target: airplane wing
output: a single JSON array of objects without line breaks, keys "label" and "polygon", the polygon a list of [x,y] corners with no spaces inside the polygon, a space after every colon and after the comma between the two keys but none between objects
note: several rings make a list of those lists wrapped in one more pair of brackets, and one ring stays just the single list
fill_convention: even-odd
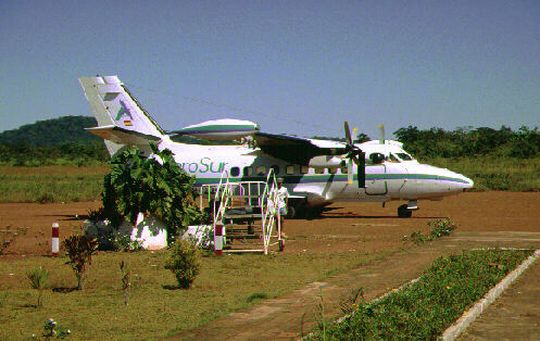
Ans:
[{"label": "airplane wing", "polygon": [[[173,136],[189,136],[211,140],[232,140],[242,138],[250,138],[255,140],[257,146],[265,153],[288,162],[307,165],[312,158],[319,156],[331,157],[337,155],[342,155],[346,153],[345,144],[340,142],[314,139],[302,138],[293,136],[273,134],[260,132],[258,124],[247,120],[227,119],[221,119],[207,121],[169,132]],[[328,160],[320,160],[323,162],[328,162]]]},{"label": "airplane wing", "polygon": [[292,136],[257,132],[253,135],[258,147],[264,152],[270,155],[288,162],[307,165],[312,158],[323,155],[342,155],[346,153],[344,144],[336,141],[332,141],[311,139]]}]

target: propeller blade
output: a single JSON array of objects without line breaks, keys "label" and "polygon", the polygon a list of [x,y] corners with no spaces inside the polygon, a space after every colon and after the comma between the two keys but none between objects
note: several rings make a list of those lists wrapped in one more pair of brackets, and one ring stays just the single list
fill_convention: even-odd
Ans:
[{"label": "propeller blade", "polygon": [[348,184],[352,184],[353,182],[353,164],[350,158],[347,163],[347,174]]},{"label": "propeller blade", "polygon": [[380,132],[380,136],[379,143],[381,144],[385,144],[385,131],[384,124],[380,124],[378,127]]},{"label": "propeller blade", "polygon": [[350,130],[349,125],[347,121],[344,122],[344,127],[346,139],[347,144],[350,146],[354,145],[353,144],[353,142]]}]

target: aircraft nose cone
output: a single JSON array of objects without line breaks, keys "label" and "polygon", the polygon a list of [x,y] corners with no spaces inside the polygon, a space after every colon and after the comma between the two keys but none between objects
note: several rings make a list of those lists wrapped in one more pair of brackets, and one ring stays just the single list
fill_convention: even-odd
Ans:
[{"label": "aircraft nose cone", "polygon": [[464,191],[469,189],[473,188],[474,184],[474,181],[471,179],[464,176],[463,175],[463,179],[467,182],[464,186]]}]

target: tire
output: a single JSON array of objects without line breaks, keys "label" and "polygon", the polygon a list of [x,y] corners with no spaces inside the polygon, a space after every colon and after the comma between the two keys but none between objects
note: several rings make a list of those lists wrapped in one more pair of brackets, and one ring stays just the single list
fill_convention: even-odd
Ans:
[{"label": "tire", "polygon": [[404,205],[399,206],[397,211],[399,219],[400,218],[411,218],[412,216],[412,210],[407,209],[407,204],[402,204]]}]

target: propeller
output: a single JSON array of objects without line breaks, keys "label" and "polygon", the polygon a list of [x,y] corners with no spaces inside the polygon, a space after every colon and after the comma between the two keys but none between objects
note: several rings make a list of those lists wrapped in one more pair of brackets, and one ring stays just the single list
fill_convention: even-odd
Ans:
[{"label": "propeller", "polygon": [[385,144],[385,129],[384,124],[381,124],[378,126],[380,135],[379,142],[381,144]]},{"label": "propeller", "polygon": [[348,183],[351,184],[353,183],[353,161],[357,166],[357,170],[358,186],[361,188],[365,188],[365,154],[359,147],[355,145],[351,134],[349,125],[346,120],[344,123],[344,128],[346,140],[346,145],[345,149],[348,160],[347,165]]}]

